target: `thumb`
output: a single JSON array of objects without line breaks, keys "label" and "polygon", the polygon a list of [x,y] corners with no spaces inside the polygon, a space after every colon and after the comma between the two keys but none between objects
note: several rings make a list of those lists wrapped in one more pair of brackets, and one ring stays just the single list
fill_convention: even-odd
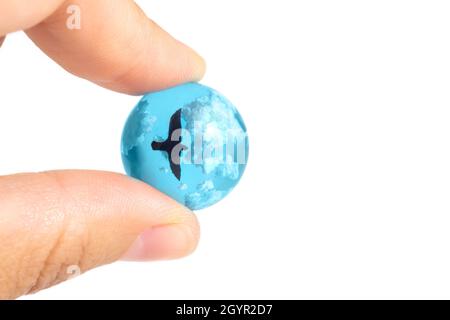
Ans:
[{"label": "thumb", "polygon": [[138,260],[170,259],[187,255],[195,249],[198,239],[198,225],[195,217],[191,212],[145,184],[118,174],[99,172],[77,171],[60,171],[34,174],[24,174],[0,177],[0,279],[0,299],[13,298],[43,289],[70,278],[75,270],[84,272],[94,267],[109,263],[121,258]]}]

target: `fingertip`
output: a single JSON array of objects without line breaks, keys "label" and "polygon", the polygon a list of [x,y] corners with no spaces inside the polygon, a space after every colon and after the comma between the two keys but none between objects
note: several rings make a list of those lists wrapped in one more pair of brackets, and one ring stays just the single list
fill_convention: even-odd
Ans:
[{"label": "fingertip", "polygon": [[[207,66],[206,61],[200,54],[190,47],[169,35],[168,33],[159,27],[156,23],[152,22],[151,25],[153,29],[149,38],[153,37],[157,39],[146,39],[145,43],[135,48],[134,53],[145,52],[145,54],[131,62],[132,58],[128,58],[128,62],[119,63],[109,69],[113,70],[122,64],[134,65],[134,67],[126,68],[126,72],[122,73],[118,76],[109,77],[103,77],[102,80],[92,80],[92,77],[86,77],[94,82],[98,85],[111,90],[132,95],[140,95],[161,90],[179,85],[183,83],[194,82],[200,81],[205,75]],[[116,57],[111,60],[120,61],[125,57]]]},{"label": "fingertip", "polygon": [[192,76],[192,81],[196,82],[202,80],[206,72],[207,68],[206,60],[200,55],[196,52],[194,50],[193,57],[193,70],[191,74]]},{"label": "fingertip", "polygon": [[197,247],[199,239],[199,227],[195,218],[187,222],[182,223],[157,226],[147,229],[141,233],[122,257],[123,261],[144,261],[167,260],[184,257],[192,253]]}]

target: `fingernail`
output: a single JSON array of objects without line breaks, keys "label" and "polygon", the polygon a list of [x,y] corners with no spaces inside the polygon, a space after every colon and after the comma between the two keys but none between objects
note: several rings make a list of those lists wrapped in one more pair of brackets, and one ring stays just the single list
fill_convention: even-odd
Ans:
[{"label": "fingernail", "polygon": [[188,255],[195,249],[196,241],[193,232],[188,226],[181,224],[173,224],[171,225],[159,226],[145,231],[138,237],[122,258],[122,260],[129,261],[141,261],[164,260],[179,258]]}]

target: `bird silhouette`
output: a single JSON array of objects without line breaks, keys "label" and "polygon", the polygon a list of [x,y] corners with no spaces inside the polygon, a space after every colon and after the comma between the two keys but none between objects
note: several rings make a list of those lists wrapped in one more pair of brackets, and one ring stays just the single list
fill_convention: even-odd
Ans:
[{"label": "bird silhouette", "polygon": [[[153,141],[151,145],[153,150],[166,152],[168,154],[168,158],[170,165],[171,170],[175,177],[179,180],[181,179],[181,171],[180,160],[182,151],[189,148],[181,143],[182,139],[181,134],[178,141],[173,141],[172,138],[173,133],[177,130],[179,130],[182,128],[181,123],[181,109],[179,109],[171,116],[169,125],[168,138],[164,141]],[[180,150],[178,154],[173,155],[173,149],[180,144],[179,148]]]}]

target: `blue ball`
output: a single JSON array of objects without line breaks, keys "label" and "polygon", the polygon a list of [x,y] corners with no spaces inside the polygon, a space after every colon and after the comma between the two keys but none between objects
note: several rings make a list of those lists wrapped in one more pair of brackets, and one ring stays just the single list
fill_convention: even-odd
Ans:
[{"label": "blue ball", "polygon": [[192,210],[202,209],[210,206],[222,199],[236,186],[244,172],[248,158],[248,140],[246,127],[240,115],[231,102],[215,90],[197,83],[189,83],[161,91],[145,95],[131,113],[126,123],[122,137],[121,153],[124,166],[128,175],[143,181],[161,191]]}]

